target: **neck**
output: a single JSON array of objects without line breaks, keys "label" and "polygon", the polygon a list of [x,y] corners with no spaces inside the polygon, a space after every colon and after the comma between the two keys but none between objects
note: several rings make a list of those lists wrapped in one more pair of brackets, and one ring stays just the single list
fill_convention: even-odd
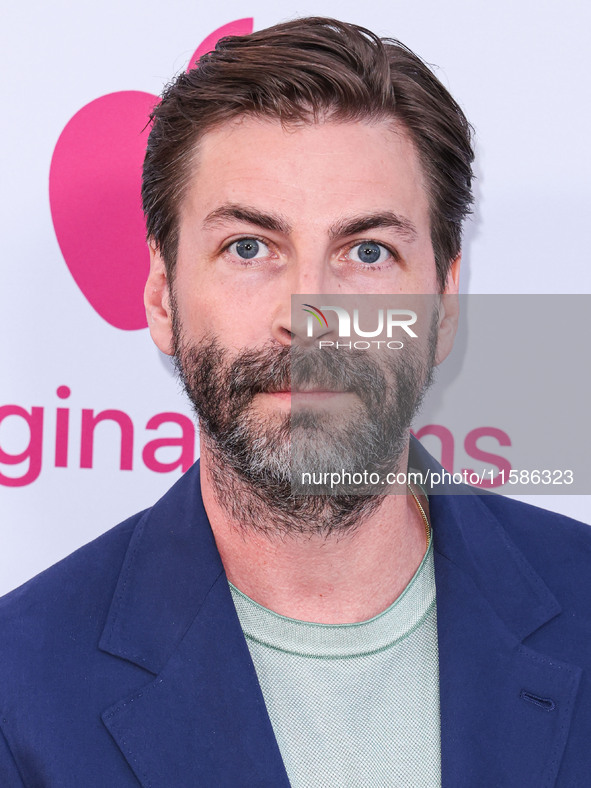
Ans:
[{"label": "neck", "polygon": [[[272,530],[278,517],[271,507],[264,507],[253,490],[226,470],[224,490],[220,490],[219,478],[213,456],[202,440],[200,465],[203,501],[228,578],[237,588],[258,603],[282,615],[302,620],[330,624],[359,622],[373,617],[389,606],[402,592],[414,574],[425,553],[425,532],[424,521],[411,495],[383,495],[364,508],[355,525],[323,531]],[[261,527],[251,527],[239,513],[254,511]],[[232,493],[232,501],[227,500],[228,488]]]}]

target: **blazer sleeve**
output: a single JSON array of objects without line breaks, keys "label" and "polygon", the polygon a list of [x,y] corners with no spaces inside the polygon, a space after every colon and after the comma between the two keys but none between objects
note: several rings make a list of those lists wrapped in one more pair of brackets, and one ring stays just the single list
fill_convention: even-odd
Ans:
[{"label": "blazer sleeve", "polygon": [[3,788],[26,788],[25,784],[20,775],[18,768],[6,741],[6,740],[0,728],[0,785]]}]

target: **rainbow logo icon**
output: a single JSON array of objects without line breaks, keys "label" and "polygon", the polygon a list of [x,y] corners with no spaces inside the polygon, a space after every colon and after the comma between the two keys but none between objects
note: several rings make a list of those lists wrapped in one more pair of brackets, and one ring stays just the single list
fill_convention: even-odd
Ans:
[{"label": "rainbow logo icon", "polygon": [[322,328],[323,325],[328,328],[328,323],[325,316],[320,309],[311,305],[307,304],[303,304],[303,310],[317,319]]}]

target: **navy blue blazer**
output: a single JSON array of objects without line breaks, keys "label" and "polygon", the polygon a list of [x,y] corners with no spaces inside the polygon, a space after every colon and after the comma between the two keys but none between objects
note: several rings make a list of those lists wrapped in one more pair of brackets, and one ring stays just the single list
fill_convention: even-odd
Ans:
[{"label": "navy blue blazer", "polygon": [[[0,787],[40,788],[287,788],[289,783],[202,502],[198,463],[150,510],[134,516],[0,600]],[[591,528],[566,518],[494,495],[432,496],[440,671],[443,788],[588,788],[591,784]]]}]

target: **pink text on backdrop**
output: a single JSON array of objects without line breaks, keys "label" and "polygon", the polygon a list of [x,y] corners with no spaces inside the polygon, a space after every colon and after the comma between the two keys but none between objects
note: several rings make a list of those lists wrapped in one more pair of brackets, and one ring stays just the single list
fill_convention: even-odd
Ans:
[{"label": "pink text on backdrop", "polygon": [[[20,405],[9,404],[0,406],[0,486],[23,487],[32,483],[41,475],[47,442],[51,443],[45,454],[46,459],[51,456],[51,466],[55,468],[71,468],[92,469],[94,465],[95,434],[106,429],[110,437],[108,448],[111,460],[122,471],[133,471],[138,428],[131,415],[120,409],[110,408],[98,412],[89,408],[82,408],[78,411],[61,405],[54,407],[34,406],[27,408]],[[163,412],[154,415],[146,423],[144,429],[151,432],[159,429],[159,437],[152,437],[142,446],[141,461],[147,469],[157,473],[188,470],[195,460],[196,431],[192,420],[185,415],[174,412]],[[495,427],[478,427],[469,431],[462,442],[467,455],[478,462],[496,466],[500,473],[482,482],[482,487],[496,487],[500,485],[501,470],[507,478],[511,468],[510,462],[502,456],[479,448],[478,441],[483,438],[495,439],[500,447],[512,445],[506,432]],[[454,473],[455,441],[453,433],[444,425],[428,424],[414,432],[419,439],[432,435],[440,441],[441,449],[439,457],[446,470]],[[10,451],[2,443],[2,427],[10,419],[19,421],[17,426],[26,431],[26,445],[19,451]],[[70,432],[75,419],[79,427],[79,445],[73,447]],[[69,386],[61,385],[55,393],[62,401],[68,399],[71,393]],[[14,468],[17,473],[9,473],[7,468]],[[104,446],[106,434],[102,432],[102,442]],[[162,451],[166,452],[167,460],[162,459]],[[176,455],[170,460],[171,451]]]},{"label": "pink text on backdrop", "polygon": [[[27,432],[26,446],[19,452],[9,452],[0,444],[0,485],[14,487],[28,486],[39,477],[42,470],[45,441],[50,440],[52,444],[53,468],[79,467],[85,469],[92,469],[94,465],[94,453],[95,433],[106,425],[111,425],[110,435],[116,434],[113,452],[121,471],[132,470],[137,429],[130,415],[121,409],[107,409],[97,413],[92,409],[83,408],[77,416],[80,426],[80,442],[76,452],[71,451],[70,428],[73,415],[69,407],[55,407],[55,419],[48,416],[53,409],[35,405],[28,409],[19,405],[0,405],[0,428],[7,419],[17,419]],[[147,469],[157,473],[167,473],[177,470],[186,471],[194,463],[196,431],[193,421],[185,415],[174,412],[163,412],[150,417],[144,429],[151,431],[159,430],[165,426],[172,427],[176,435],[165,434],[147,441],[142,450],[142,462]],[[67,399],[71,393],[68,386],[60,386],[56,393],[62,399]],[[174,459],[162,460],[161,450],[179,452]],[[18,467],[20,474],[7,474],[5,466]]]}]

